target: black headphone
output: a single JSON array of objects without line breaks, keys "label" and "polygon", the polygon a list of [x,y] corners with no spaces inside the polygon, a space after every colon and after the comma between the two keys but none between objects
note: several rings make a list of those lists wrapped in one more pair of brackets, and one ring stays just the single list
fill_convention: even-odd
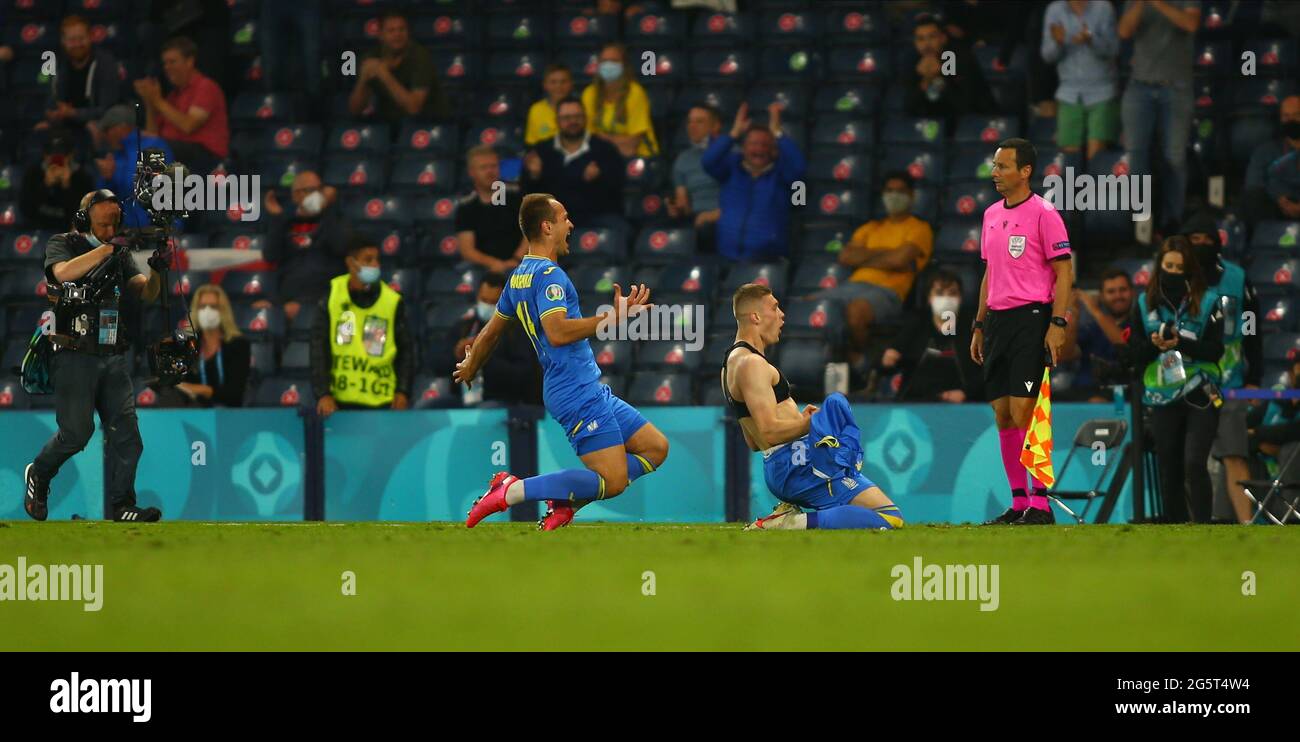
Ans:
[{"label": "black headphone", "polygon": [[87,205],[75,212],[72,221],[72,225],[75,231],[82,233],[87,233],[91,231],[90,212],[96,204],[110,201],[118,205],[118,214],[115,224],[120,226],[123,216],[120,202],[117,196],[109,189],[100,189],[93,192]]}]

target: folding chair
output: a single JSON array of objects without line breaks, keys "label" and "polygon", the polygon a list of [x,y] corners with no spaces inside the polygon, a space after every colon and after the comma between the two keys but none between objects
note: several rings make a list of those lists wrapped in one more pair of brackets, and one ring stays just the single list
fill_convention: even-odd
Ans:
[{"label": "folding chair", "polygon": [[[1101,490],[1102,485],[1113,470],[1124,458],[1121,448],[1127,432],[1127,421],[1120,419],[1093,419],[1085,422],[1078,428],[1071,448],[1056,478],[1057,484],[1063,481],[1076,452],[1083,449],[1090,457],[1096,444],[1101,443],[1105,452],[1105,463],[1093,486],[1088,491],[1064,491],[1053,488],[1046,495],[1080,524],[1084,524],[1090,508],[1096,499],[1110,496],[1115,489],[1114,484],[1105,491]],[[1064,500],[1084,500],[1085,504],[1081,513],[1077,513],[1065,504]]]},{"label": "folding chair", "polygon": [[[1283,525],[1292,517],[1300,518],[1300,482],[1283,483],[1281,477],[1286,475],[1300,452],[1300,445],[1293,446],[1290,454],[1278,470],[1278,477],[1272,480],[1242,480],[1242,484],[1246,495],[1256,507],[1256,511],[1251,520],[1252,524],[1259,523],[1261,515],[1276,525]],[[1271,512],[1270,506],[1274,498],[1279,498],[1287,510],[1280,519]],[[1251,489],[1260,490],[1267,488],[1263,498],[1257,498]]]}]

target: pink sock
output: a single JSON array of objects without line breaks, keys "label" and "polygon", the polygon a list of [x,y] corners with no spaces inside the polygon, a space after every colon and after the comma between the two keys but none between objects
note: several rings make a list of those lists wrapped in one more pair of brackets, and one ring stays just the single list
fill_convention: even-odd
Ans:
[{"label": "pink sock", "polygon": [[[1023,493],[1027,486],[1027,475],[1026,470],[1019,460],[1026,433],[1026,429],[1004,429],[998,431],[1002,459],[1009,486],[1013,493],[1017,490]],[[1013,499],[1013,509],[1023,509],[1027,504],[1016,505]]]},{"label": "pink sock", "polygon": [[1029,496],[1029,507],[1045,511],[1050,509],[1048,498],[1044,495],[1037,494]]},{"label": "pink sock", "polygon": [[1020,511],[1027,510],[1030,506],[1030,497],[1023,494],[1013,494],[1013,502],[1012,506],[1013,510]]}]

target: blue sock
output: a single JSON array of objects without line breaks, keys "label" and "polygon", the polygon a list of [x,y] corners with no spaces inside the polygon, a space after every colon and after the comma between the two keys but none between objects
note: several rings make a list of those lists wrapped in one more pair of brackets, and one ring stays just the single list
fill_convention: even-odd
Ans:
[{"label": "blue sock", "polygon": [[[807,513],[807,529],[892,529],[893,525],[880,514],[874,510],[854,505],[845,505]],[[887,513],[893,514],[897,510]]]},{"label": "blue sock", "polygon": [[647,459],[637,454],[627,453],[627,468],[629,485],[638,478],[656,470]]},{"label": "blue sock", "polygon": [[604,499],[605,481],[594,471],[587,469],[568,469],[524,479],[524,501],[534,501],[555,500],[563,502]]}]

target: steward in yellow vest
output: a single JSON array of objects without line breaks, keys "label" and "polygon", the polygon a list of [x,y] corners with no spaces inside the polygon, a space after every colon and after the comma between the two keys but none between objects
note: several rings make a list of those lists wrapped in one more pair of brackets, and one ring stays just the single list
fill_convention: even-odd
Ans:
[{"label": "steward in yellow vest", "polygon": [[328,295],[319,306],[311,343],[312,383],[317,399],[317,413],[326,418],[338,409],[407,409],[417,353],[407,324],[401,295],[380,280],[379,250],[374,241],[357,236],[349,245],[346,260],[349,273],[331,279]]}]

